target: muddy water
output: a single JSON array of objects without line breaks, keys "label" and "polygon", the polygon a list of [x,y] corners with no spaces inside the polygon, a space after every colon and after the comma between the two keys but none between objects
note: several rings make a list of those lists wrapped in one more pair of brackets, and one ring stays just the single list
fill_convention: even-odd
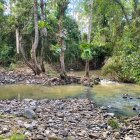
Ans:
[{"label": "muddy water", "polygon": [[[98,106],[108,106],[109,110],[118,114],[129,115],[133,115],[137,114],[132,109],[134,105],[140,105],[140,99],[137,98],[140,97],[140,86],[131,84],[105,84],[103,85],[99,85],[92,87],[94,88],[89,88],[81,86],[73,85],[64,86],[48,87],[37,85],[10,85],[0,86],[0,99],[14,99],[14,98],[18,99],[31,98],[36,99],[40,99],[47,98],[51,99],[70,98],[68,97],[77,98],[87,98],[94,99],[96,102]],[[122,98],[123,94],[127,94],[133,99],[128,98],[126,99]]]}]

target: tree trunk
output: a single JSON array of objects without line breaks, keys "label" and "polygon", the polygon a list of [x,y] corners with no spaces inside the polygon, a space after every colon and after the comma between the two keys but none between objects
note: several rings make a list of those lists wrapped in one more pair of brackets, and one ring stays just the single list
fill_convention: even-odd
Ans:
[{"label": "tree trunk", "polygon": [[89,78],[89,60],[86,60],[85,71],[85,76]]},{"label": "tree trunk", "polygon": [[38,64],[36,56],[36,50],[38,46],[38,40],[39,36],[38,29],[38,24],[37,9],[37,0],[34,0],[34,17],[35,31],[35,37],[34,42],[32,46],[31,55],[33,61],[35,74],[38,75],[42,72],[40,66]]},{"label": "tree trunk", "polygon": [[60,60],[61,68],[61,72],[60,73],[61,77],[65,77],[66,75],[65,67],[64,58],[64,52],[61,48]]},{"label": "tree trunk", "polygon": [[41,57],[40,64],[42,72],[45,72],[44,60],[45,58],[44,59],[45,54],[44,50],[45,52],[44,42],[47,42],[45,40],[47,39],[42,37],[41,46],[42,44],[41,53],[40,59]]},{"label": "tree trunk", "polygon": [[[89,22],[88,33],[87,40],[90,45],[91,40],[91,36],[92,26],[93,12],[92,14],[93,10],[93,0],[90,0],[90,6],[89,4],[90,12]],[[85,71],[85,76],[88,77],[89,77],[89,60],[86,60]]]},{"label": "tree trunk", "polygon": [[19,49],[22,55],[24,61],[27,66],[32,69],[33,72],[36,73],[34,68],[29,62],[26,57],[24,49],[22,45],[22,37],[19,33]]},{"label": "tree trunk", "polygon": [[[46,43],[47,34],[47,30],[46,27],[44,27],[41,29],[41,33],[42,39],[41,37],[42,42],[41,40],[42,44],[41,53],[41,63],[40,61],[41,65],[41,68],[42,72],[45,72],[44,60],[45,52],[45,46],[44,46]],[[45,8],[45,4],[44,0],[40,0],[41,15],[41,20],[45,22],[46,20]]]},{"label": "tree trunk", "polygon": [[16,49],[18,55],[19,53],[19,28],[16,28]]},{"label": "tree trunk", "polygon": [[93,0],[90,0],[90,8],[89,6],[90,10],[89,25],[88,30],[88,35],[87,40],[88,38],[88,43],[92,42],[91,41],[91,37],[92,25],[93,13],[92,14],[93,10]]},{"label": "tree trunk", "polygon": [[59,19],[58,25],[59,27],[58,42],[58,43],[61,47],[60,60],[60,76],[64,78],[68,75],[66,75],[65,64],[64,60],[65,56],[65,51],[66,47],[65,42],[63,30],[63,16],[65,15],[62,14]]}]

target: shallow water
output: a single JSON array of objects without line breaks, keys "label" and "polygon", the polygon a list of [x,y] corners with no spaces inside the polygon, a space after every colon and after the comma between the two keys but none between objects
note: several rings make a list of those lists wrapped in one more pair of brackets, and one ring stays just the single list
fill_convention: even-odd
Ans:
[{"label": "shallow water", "polygon": [[[105,84],[103,85],[99,85],[92,87],[94,88],[89,88],[81,86],[73,85],[63,86],[49,87],[37,85],[12,85],[0,86],[0,99],[22,99],[26,98],[41,99],[46,98],[53,99],[68,98],[70,97],[75,98],[73,97],[80,98],[89,98],[94,99],[99,106],[109,106],[111,112],[115,112],[116,114],[129,115],[134,115],[137,113],[132,110],[134,105],[140,105],[140,99],[136,99],[140,96],[140,86],[131,84]],[[124,94],[128,94],[134,99],[123,99],[122,96]]]}]

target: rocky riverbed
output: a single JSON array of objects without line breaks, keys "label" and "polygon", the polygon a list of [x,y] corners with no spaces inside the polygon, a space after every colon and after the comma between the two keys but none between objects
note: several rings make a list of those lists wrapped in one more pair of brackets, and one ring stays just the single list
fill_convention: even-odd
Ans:
[{"label": "rocky riverbed", "polygon": [[85,86],[89,86],[91,87],[95,84],[99,84],[100,80],[98,77],[90,78],[90,79],[85,77],[71,76],[71,75],[64,78],[65,77],[61,77],[57,75],[55,76],[51,76],[47,74],[45,74],[35,75],[30,72],[30,73],[18,71],[2,71],[4,72],[0,72],[0,85],[15,84],[36,84],[52,86],[60,85],[77,84],[81,84]]},{"label": "rocky riverbed", "polygon": [[13,84],[37,84],[53,86],[58,85],[75,84],[73,83],[77,84],[80,83],[80,77],[72,76],[68,76],[66,79],[62,78],[58,77],[60,76],[50,76],[46,74],[42,74],[38,76],[39,75],[35,75],[31,73],[22,72],[8,71],[3,71],[5,72],[0,72],[0,85]]},{"label": "rocky riverbed", "polygon": [[140,116],[130,117],[132,118],[126,117],[121,117],[117,118],[113,113],[108,113],[101,108],[97,108],[95,102],[87,99],[67,99],[51,100],[47,99],[39,100],[25,99],[21,101],[15,100],[0,100],[0,136],[4,137],[8,137],[14,133],[18,133],[26,135],[26,139],[43,140],[91,140],[89,139],[98,140],[140,140]]}]

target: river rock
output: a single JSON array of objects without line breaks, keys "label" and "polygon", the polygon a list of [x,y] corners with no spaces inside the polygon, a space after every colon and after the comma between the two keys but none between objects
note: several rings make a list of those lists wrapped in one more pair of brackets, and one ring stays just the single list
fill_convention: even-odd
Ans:
[{"label": "river rock", "polygon": [[25,118],[32,119],[36,118],[36,113],[31,109],[25,109],[23,115]]},{"label": "river rock", "polygon": [[133,110],[134,110],[138,112],[140,112],[140,106],[136,105],[134,105]]},{"label": "river rock", "polygon": [[32,124],[27,124],[29,123],[25,122],[24,125],[25,128],[29,130],[33,130],[33,128]]},{"label": "river rock", "polygon": [[126,135],[124,139],[125,140],[134,140],[133,137],[129,136]]},{"label": "river rock", "polygon": [[99,77],[95,78],[94,79],[94,84],[97,85],[99,84],[101,80],[100,79]]},{"label": "river rock", "polygon": [[31,133],[28,131],[27,131],[24,133],[26,137],[31,137]]},{"label": "river rock", "polygon": [[89,134],[89,138],[92,139],[96,139],[100,138],[100,136],[97,132],[96,134]]},{"label": "river rock", "polygon": [[109,116],[110,117],[114,117],[116,115],[113,113],[106,113],[103,115],[105,118]]},{"label": "river rock", "polygon": [[[38,138],[39,134],[41,139],[42,135],[44,140],[48,140],[48,139],[52,140],[56,139],[57,140],[61,139],[66,140],[70,138],[73,140],[88,140],[92,139],[113,140],[112,138],[120,140],[125,140],[132,135],[139,139],[140,117],[137,116],[133,117],[129,117],[121,118],[121,120],[114,115],[114,113],[108,114],[104,109],[104,111],[97,107],[96,107],[95,103],[86,99],[62,99],[54,100],[44,99],[42,100],[35,100],[36,103],[30,104],[34,100],[28,101],[6,100],[0,101],[1,106],[0,108],[0,112],[5,109],[5,105],[8,109],[9,108],[15,112],[22,112],[23,114],[25,108],[36,104],[40,110],[36,112],[29,108],[26,109],[32,111],[29,111],[29,115],[34,114],[30,116],[38,116],[35,120],[31,119],[27,119],[24,117],[11,117],[11,113],[3,112],[4,116],[0,116],[0,131],[2,131],[2,128],[6,127],[11,132],[4,133],[1,135],[7,136],[7,133],[11,133],[12,135],[12,130],[17,129],[19,130],[18,133],[24,134],[28,137],[37,140],[37,136]],[[117,129],[113,130],[111,126],[107,125],[109,120],[113,115],[113,119],[117,120],[121,127],[120,131]],[[126,124],[122,119],[128,122]],[[33,117],[27,117],[30,118],[35,118]],[[92,109],[90,108],[92,104]]]},{"label": "river rock", "polygon": [[48,136],[48,140],[62,140],[62,139],[56,136],[51,135],[53,136]]},{"label": "river rock", "polygon": [[120,139],[120,133],[119,132],[116,132],[115,131],[114,136],[116,139]]},{"label": "river rock", "polygon": [[2,129],[2,133],[6,133],[10,131],[8,127],[7,126],[3,126]]},{"label": "river rock", "polygon": [[45,138],[45,137],[39,134],[36,136],[36,140],[44,140]]}]

